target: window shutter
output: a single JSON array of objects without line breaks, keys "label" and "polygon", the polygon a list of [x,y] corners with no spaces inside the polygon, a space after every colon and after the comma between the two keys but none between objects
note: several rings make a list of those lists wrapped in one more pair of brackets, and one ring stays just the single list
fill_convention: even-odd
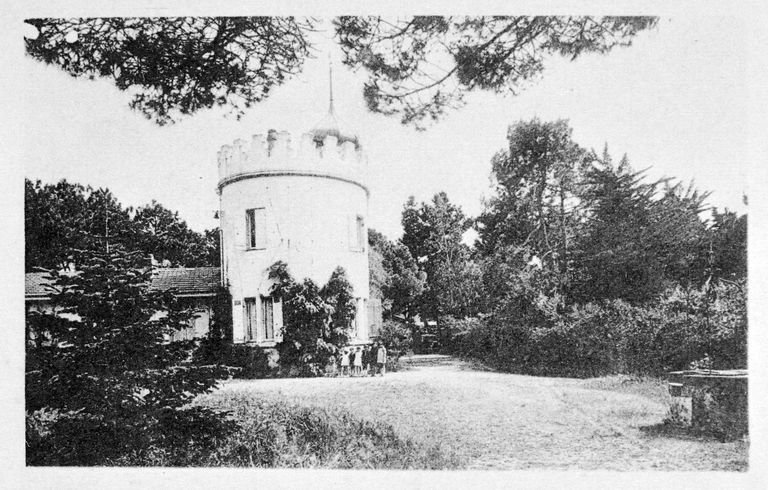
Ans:
[{"label": "window shutter", "polygon": [[261,303],[260,340],[274,340],[274,317],[273,298],[263,296],[260,299]]},{"label": "window shutter", "polygon": [[347,218],[348,243],[349,250],[354,251],[355,249],[356,236],[355,235],[355,218],[352,216],[350,214]]},{"label": "window shutter", "polygon": [[[243,342],[246,340],[247,318],[247,311],[246,307],[245,302],[242,302],[241,310],[241,314],[239,315],[240,321],[237,321],[238,316],[233,314],[233,323],[235,323],[233,330],[233,340],[236,342]],[[240,303],[240,301],[236,301],[234,306],[237,307]],[[236,307],[235,309],[232,311],[236,311]],[[241,325],[237,325],[238,322]]]},{"label": "window shutter", "polygon": [[254,209],[254,220],[255,240],[254,247],[258,249],[263,249],[267,247],[267,237],[266,214],[266,210],[263,208]]},{"label": "window shutter", "polygon": [[246,341],[258,340],[257,322],[258,320],[258,306],[255,298],[245,298],[245,307],[244,309],[245,313],[244,336]]},{"label": "window shutter", "polygon": [[283,324],[282,305],[282,301],[275,299],[273,306],[274,329],[275,341],[280,343],[283,339]]},{"label": "window shutter", "polygon": [[356,219],[357,246],[358,251],[365,251],[365,243],[366,241],[364,232],[365,228],[363,216],[357,216]]},{"label": "window shutter", "polygon": [[246,222],[245,227],[246,247],[250,248],[254,247],[255,236],[254,235],[255,232],[254,227],[254,209],[250,209],[246,211]]}]

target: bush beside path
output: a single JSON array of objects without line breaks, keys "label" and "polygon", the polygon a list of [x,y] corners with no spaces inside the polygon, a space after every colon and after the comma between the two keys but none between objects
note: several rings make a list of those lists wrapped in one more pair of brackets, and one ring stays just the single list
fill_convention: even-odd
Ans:
[{"label": "bush beside path", "polygon": [[205,399],[206,404],[226,406],[226,400],[250,398],[270,403],[285,403],[345,411],[362,419],[391,425],[398,436],[427,448],[436,448],[448,455],[458,469],[528,469],[685,470],[746,470],[749,445],[744,441],[723,443],[711,440],[654,435],[640,429],[661,423],[667,414],[669,399],[663,381],[619,376],[590,379],[547,378],[492,372],[455,359],[444,359],[437,363],[414,363],[406,370],[388,374],[384,377],[233,380]]}]

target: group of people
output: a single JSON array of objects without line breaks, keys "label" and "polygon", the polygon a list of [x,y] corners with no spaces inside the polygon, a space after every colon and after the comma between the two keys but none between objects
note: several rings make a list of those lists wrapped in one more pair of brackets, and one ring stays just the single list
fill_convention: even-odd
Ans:
[{"label": "group of people", "polygon": [[338,361],[340,364],[340,372],[337,368],[337,358],[333,356],[329,359],[330,374],[345,376],[364,376],[368,375],[373,376],[378,375],[382,376],[386,373],[387,352],[386,347],[378,341],[371,345],[344,348]]}]

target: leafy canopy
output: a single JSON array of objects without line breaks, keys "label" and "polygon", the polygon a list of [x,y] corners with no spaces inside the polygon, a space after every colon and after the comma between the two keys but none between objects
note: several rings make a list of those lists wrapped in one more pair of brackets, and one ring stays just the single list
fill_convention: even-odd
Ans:
[{"label": "leafy canopy", "polygon": [[156,202],[134,209],[129,207],[124,208],[108,189],[95,189],[63,180],[55,184],[47,184],[25,180],[25,268],[28,273],[40,268],[56,270],[69,264],[73,250],[96,250],[103,247],[103,241],[108,237],[111,244],[118,244],[130,251],[141,251],[147,258],[150,254],[161,263],[165,261],[174,266],[198,267],[219,265],[219,235],[217,229],[208,230],[201,234],[191,230],[179,216]]},{"label": "leafy canopy", "polygon": [[629,45],[636,34],[655,25],[658,19],[650,17],[572,17],[568,16],[504,17],[457,17],[417,16],[395,20],[378,17],[341,17],[335,20],[336,32],[348,66],[365,69],[369,76],[364,88],[364,96],[370,110],[378,113],[400,115],[402,123],[424,128],[425,121],[440,119],[446,108],[456,108],[463,105],[466,93],[476,90],[490,90],[500,93],[517,93],[542,74],[546,57],[559,54],[572,60],[585,53],[606,53],[615,47]]},{"label": "leafy canopy", "polygon": [[409,198],[404,207],[402,215],[403,233],[402,242],[419,264],[420,269],[426,276],[426,287],[418,302],[418,308],[424,318],[438,318],[444,315],[463,317],[475,313],[478,309],[480,272],[471,260],[471,251],[462,241],[463,235],[472,225],[472,220],[467,217],[459,206],[451,203],[444,191],[436,194],[430,202],[417,204],[413,197]]},{"label": "leafy canopy", "polygon": [[111,78],[119,90],[128,90],[133,94],[130,106],[160,125],[175,121],[181,115],[193,114],[201,109],[229,105],[239,118],[250,105],[266,98],[272,89],[300,71],[310,47],[305,37],[315,24],[312,20],[289,17],[202,17],[115,18],[78,19],[26,19],[27,23],[38,29],[37,38],[25,40],[27,53],[36,59],[59,67],[73,76],[102,77]]},{"label": "leafy canopy", "polygon": [[426,280],[426,273],[420,270],[419,266],[407,247],[401,241],[391,242],[384,235],[373,229],[369,229],[368,233],[371,286],[371,295],[383,298],[384,316],[400,315],[409,318],[416,314],[416,304],[419,297],[424,291]]},{"label": "leafy canopy", "polygon": [[[265,99],[273,89],[300,72],[313,47],[310,35],[317,23],[315,19],[287,17],[168,17],[160,18],[136,18],[26,19],[27,23],[37,28],[37,37],[26,39],[26,52],[34,58],[59,67],[73,76],[110,78],[119,89],[132,93],[131,107],[161,125],[215,106],[229,106],[239,117],[246,108]],[[542,74],[547,56],[558,55],[573,59],[587,52],[605,53],[618,46],[628,46],[635,34],[656,24],[656,17],[503,17],[414,17],[395,19],[376,17],[340,17],[334,20],[336,38],[344,54],[344,63],[353,68],[363,68],[369,74],[362,93],[371,112],[400,116],[401,122],[423,128],[425,121],[438,119],[446,109],[462,106],[466,93],[477,89],[516,94]]]}]

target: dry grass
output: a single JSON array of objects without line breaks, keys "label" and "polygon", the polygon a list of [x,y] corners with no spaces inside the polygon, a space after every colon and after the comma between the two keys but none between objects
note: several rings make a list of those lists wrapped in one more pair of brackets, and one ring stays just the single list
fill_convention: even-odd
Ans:
[{"label": "dry grass", "polygon": [[742,441],[728,443],[651,435],[641,428],[661,423],[667,414],[666,388],[662,382],[647,378],[640,379],[618,376],[585,380],[558,378],[541,378],[476,370],[471,366],[457,361],[448,365],[416,367],[381,378],[333,378],[230,381],[211,398],[238,396],[268,401],[345,410],[360,418],[389,424],[400,437],[413,440],[425,447],[438,447],[453,458],[456,467],[498,469],[561,468],[628,470],[745,470],[747,463],[748,444]]},{"label": "dry grass", "polygon": [[240,427],[194,464],[200,466],[238,466],[296,468],[380,469],[442,469],[455,467],[456,463],[437,448],[416,443],[398,434],[386,423],[361,419],[348,411],[335,407],[302,406],[282,401],[266,400],[241,392],[220,392],[214,395],[199,396],[197,403],[214,408],[227,410]]}]

